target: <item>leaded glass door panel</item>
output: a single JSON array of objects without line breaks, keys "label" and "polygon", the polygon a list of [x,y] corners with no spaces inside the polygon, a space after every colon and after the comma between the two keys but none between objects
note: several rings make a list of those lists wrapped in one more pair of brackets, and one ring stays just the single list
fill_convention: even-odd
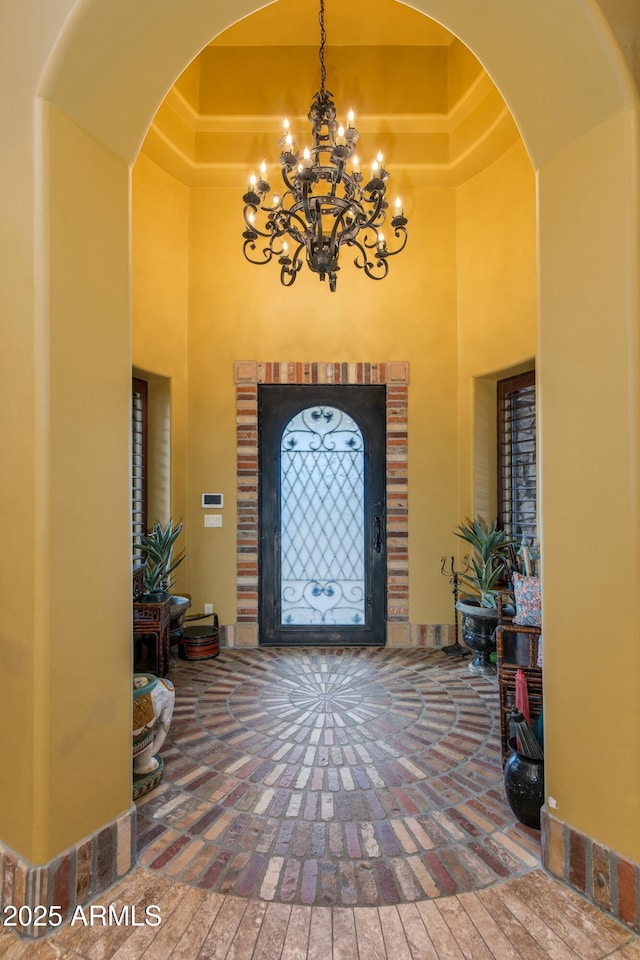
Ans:
[{"label": "leaded glass door panel", "polygon": [[385,387],[354,386],[296,386],[264,385],[259,388],[260,524],[260,641],[265,644],[384,644],[386,612],[385,481]]}]

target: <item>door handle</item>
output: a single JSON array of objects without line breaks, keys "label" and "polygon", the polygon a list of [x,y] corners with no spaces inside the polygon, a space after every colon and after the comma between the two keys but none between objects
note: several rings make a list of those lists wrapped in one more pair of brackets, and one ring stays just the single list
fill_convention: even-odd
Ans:
[{"label": "door handle", "polygon": [[375,552],[380,553],[381,552],[382,534],[382,521],[380,516],[374,516],[374,526],[375,524],[374,533],[373,545]]}]

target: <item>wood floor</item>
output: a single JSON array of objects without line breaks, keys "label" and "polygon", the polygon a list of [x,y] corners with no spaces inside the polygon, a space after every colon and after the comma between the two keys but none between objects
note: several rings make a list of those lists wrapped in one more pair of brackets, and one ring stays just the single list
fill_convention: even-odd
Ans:
[{"label": "wood floor", "polygon": [[[121,917],[123,906],[129,906],[128,926],[102,926],[98,911],[91,927],[79,919],[42,942],[21,941],[7,928],[0,929],[0,956],[5,960],[202,960],[455,960],[640,960],[640,940],[629,931],[541,871],[476,892],[412,903],[377,907],[312,907],[243,899],[194,888],[138,868],[99,902]],[[160,909],[149,914],[151,920],[159,915],[162,921],[154,926],[144,924],[145,909],[154,904]],[[89,921],[89,908],[85,908],[85,921]]]}]

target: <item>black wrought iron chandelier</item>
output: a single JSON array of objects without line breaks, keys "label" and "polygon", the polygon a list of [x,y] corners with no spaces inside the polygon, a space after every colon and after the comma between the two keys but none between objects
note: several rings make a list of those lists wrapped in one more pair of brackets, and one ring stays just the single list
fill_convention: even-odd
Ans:
[{"label": "black wrought iron chandelier", "polygon": [[353,263],[371,279],[380,280],[388,275],[390,258],[403,250],[407,240],[406,223],[400,199],[396,200],[390,225],[398,242],[396,249],[390,249],[381,229],[387,218],[388,203],[386,195],[388,175],[380,152],[371,165],[371,174],[366,184],[355,151],[360,132],[353,126],[354,116],[350,110],[346,127],[338,123],[332,94],[326,90],[324,0],[319,2],[321,85],[311,104],[308,117],[312,125],[313,144],[299,154],[287,119],[280,142],[280,161],[285,190],[268,198],[271,188],[267,180],[267,165],[262,163],[259,176],[251,175],[248,192],[243,196],[245,225],[243,251],[247,260],[258,265],[270,263],[275,257],[281,268],[280,277],[283,286],[292,286],[303,264],[303,251],[308,266],[323,281],[328,278],[330,290],[335,292],[341,247],[353,247],[357,252]]}]

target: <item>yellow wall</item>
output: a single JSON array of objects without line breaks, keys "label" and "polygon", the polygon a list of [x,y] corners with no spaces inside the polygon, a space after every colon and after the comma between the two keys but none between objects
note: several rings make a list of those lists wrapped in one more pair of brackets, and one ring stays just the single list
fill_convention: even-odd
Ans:
[{"label": "yellow wall", "polygon": [[537,351],[537,266],[534,174],[523,144],[519,142],[485,170],[461,186],[457,192],[457,247],[459,347],[458,370],[459,382],[460,518],[481,512],[488,521],[496,514],[487,515],[486,506],[495,506],[495,500],[487,497],[487,488],[495,477],[495,470],[487,474],[487,463],[474,453],[474,441],[478,430],[483,427],[495,434],[495,420],[487,423],[492,408],[485,403],[481,411],[475,407],[480,401],[478,378],[497,379],[512,367],[534,358]]},{"label": "yellow wall", "polygon": [[[152,458],[149,480],[149,525],[159,518],[164,524],[170,515],[177,521],[186,517],[187,436],[187,339],[189,190],[141,154],[134,168],[132,187],[132,258],[133,362],[137,372],[149,380],[150,443]],[[185,588],[189,555],[178,571],[174,592]],[[178,552],[185,544],[182,536],[175,545]]]},{"label": "yellow wall", "polygon": [[[412,576],[416,581],[411,616],[416,622],[447,622],[450,617],[447,586],[430,574],[439,570],[439,557],[448,544],[455,515],[456,450],[450,436],[455,428],[456,323],[455,318],[455,197],[450,190],[417,191],[411,201],[411,237],[407,250],[389,265],[392,278],[381,282],[369,280],[345,260],[334,294],[305,268],[290,290],[280,286],[278,265],[260,267],[246,263],[241,252],[241,230],[221,240],[220,223],[241,223],[241,191],[202,189],[193,190],[191,209],[189,345],[189,585],[198,603],[213,600],[223,622],[235,622],[235,464],[236,458],[234,360],[375,361],[410,360],[410,472]],[[199,495],[206,489],[225,493],[223,529],[204,529]]]},{"label": "yellow wall", "polygon": [[[343,120],[351,107],[357,114],[374,113],[445,114],[448,107],[447,46],[384,47],[383,58],[377,46],[349,47],[329,46],[326,51],[327,88],[331,90],[337,108],[344,111]],[[305,47],[228,47],[213,45],[203,51],[200,84],[200,112],[205,115],[241,115],[247,111],[247,84],[230,85],[228,79],[236,73],[239,58],[245,59],[250,76],[260,77],[259,108],[254,112],[268,116],[306,117],[312,96],[319,86],[320,74],[317,45]],[[233,149],[233,156],[248,162],[251,158],[242,154],[250,141],[245,132],[245,138],[238,137],[238,149]],[[272,66],[279,63],[286,63],[286,77]],[[378,147],[370,143],[371,158],[375,157]],[[303,135],[292,128],[294,135]]]},{"label": "yellow wall", "polygon": [[[128,255],[127,245],[113,243],[116,235],[128,229],[128,167],[53,107],[44,112],[43,123],[48,145],[49,183],[43,201],[46,232],[41,241],[49,253],[50,275],[46,305],[50,320],[49,336],[40,341],[47,353],[48,375],[44,379],[41,412],[46,455],[41,464],[47,510],[38,553],[36,655],[34,688],[34,814],[31,848],[33,860],[46,859],[50,851],[64,849],[129,808],[131,731],[129,712],[120,707],[131,698],[129,498],[129,393],[131,372]],[[86,237],[81,251],[70,239],[81,233]]]},{"label": "yellow wall", "polygon": [[[620,224],[633,235],[637,204],[637,167],[620,159],[632,143],[637,157],[637,129],[620,114],[558,154],[541,174],[540,228],[549,239],[541,253],[540,390],[540,430],[544,441],[542,461],[542,550],[544,586],[562,584],[562,590],[545,589],[545,673],[548,793],[556,799],[558,816],[640,862],[640,646],[636,600],[638,593],[638,459],[639,363],[637,330],[626,322],[630,304],[637,308],[637,252],[631,263]],[[587,274],[582,267],[586,258],[592,265]]]},{"label": "yellow wall", "polygon": [[[0,177],[3,218],[0,243],[3,271],[1,323],[3,347],[0,351],[0,384],[10,388],[0,404],[0,433],[11,455],[0,457],[0,514],[4,531],[0,568],[4,594],[16,600],[5,603],[0,619],[0,657],[3,664],[3,696],[0,700],[0,723],[5,731],[13,729],[12,777],[0,777],[0,819],[0,835],[21,849],[31,849],[34,826],[32,783],[35,746],[35,723],[32,690],[36,681],[36,629],[42,646],[47,644],[46,624],[38,613],[39,598],[35,570],[41,542],[39,523],[47,520],[47,490],[40,450],[42,417],[46,414],[46,398],[34,387],[46,373],[46,350],[36,349],[37,337],[46,331],[46,322],[36,310],[31,293],[34,249],[34,199],[32,192],[34,153],[32,138],[8,138],[0,163],[12,175]],[[10,108],[5,104],[0,117],[3,124],[16,123],[30,104],[27,95]],[[13,173],[22,170],[27,174],[15,181]],[[40,683],[49,686],[46,674]]]},{"label": "yellow wall", "polygon": [[[0,838],[34,862],[43,862],[129,805],[130,638],[128,502],[129,286],[128,170],[158,105],[177,76],[211,37],[257,6],[255,0],[184,0],[158,8],[157,0],[35,0],[28,5],[12,0],[3,9],[0,55],[12,82],[0,89],[0,125],[9,134],[0,156],[1,263],[8,265],[2,289],[3,358],[11,358],[1,382],[2,437],[11,446],[11,470],[3,472],[3,603],[2,618],[4,759],[13,775],[1,779]],[[413,6],[443,22],[476,52],[510,104],[536,169],[539,189],[540,309],[539,373],[542,433],[542,486],[548,729],[553,731],[548,783],[563,820],[640,861],[639,625],[630,605],[640,578],[637,512],[638,490],[637,351],[638,176],[637,93],[623,59],[637,44],[637,21],[616,20],[622,54],[608,33],[594,0],[544,0],[534,13],[508,0],[414,0]],[[101,390],[92,424],[83,409],[90,365]],[[69,422],[75,415],[85,457],[79,491],[77,456],[72,454]],[[606,0],[607,17],[624,14],[625,0]],[[37,97],[55,105],[41,125]],[[95,676],[112,681],[108,693],[94,688]],[[416,303],[395,303],[404,314]]]}]

